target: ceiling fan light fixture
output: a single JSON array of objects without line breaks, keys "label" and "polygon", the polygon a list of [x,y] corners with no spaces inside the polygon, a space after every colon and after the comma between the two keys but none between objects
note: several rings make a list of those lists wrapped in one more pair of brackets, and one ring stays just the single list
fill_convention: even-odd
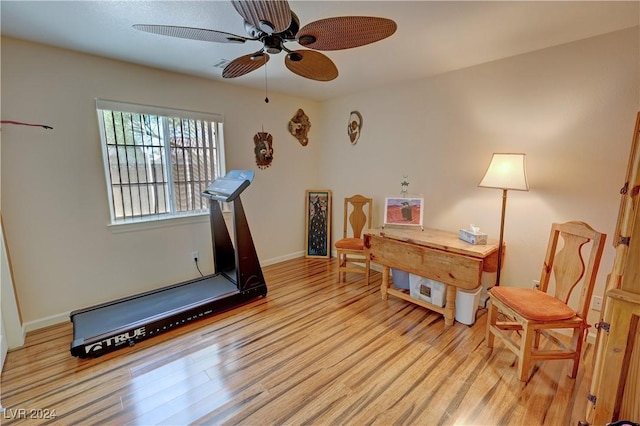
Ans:
[{"label": "ceiling fan light fixture", "polygon": [[283,48],[282,44],[282,40],[278,37],[274,36],[266,36],[262,39],[266,52],[273,54],[277,54],[281,52]]},{"label": "ceiling fan light fixture", "polygon": [[264,32],[252,24],[248,22],[244,22],[245,32],[253,39],[259,39],[263,34],[264,36]]},{"label": "ceiling fan light fixture", "polygon": [[298,42],[300,45],[305,46],[313,43],[316,41],[316,37],[315,37],[312,35],[301,35],[303,36],[299,37]]},{"label": "ceiling fan light fixture", "polygon": [[296,62],[302,61],[303,57],[300,53],[296,52],[290,52],[288,55],[289,60]]},{"label": "ceiling fan light fixture", "polygon": [[259,23],[258,28],[264,32],[271,34],[275,29],[275,27],[271,22],[263,20],[260,20]]}]

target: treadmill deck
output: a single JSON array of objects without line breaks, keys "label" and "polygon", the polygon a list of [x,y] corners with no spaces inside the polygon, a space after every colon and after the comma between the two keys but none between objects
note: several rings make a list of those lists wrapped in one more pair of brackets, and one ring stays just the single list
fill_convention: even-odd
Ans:
[{"label": "treadmill deck", "polygon": [[218,274],[175,285],[123,299],[73,312],[70,315],[74,328],[71,354],[81,358],[96,357],[127,346],[131,346],[138,342],[168,331],[174,328],[235,306],[261,296],[266,296],[268,290],[265,285],[240,292],[234,283],[222,274]]},{"label": "treadmill deck", "polygon": [[74,340],[91,336],[97,336],[116,331],[128,326],[143,323],[147,323],[160,316],[169,315],[226,295],[238,293],[237,287],[221,275],[205,277],[201,280],[164,288],[152,293],[148,293],[143,296],[126,299],[95,309],[89,308],[72,315],[74,323]]}]

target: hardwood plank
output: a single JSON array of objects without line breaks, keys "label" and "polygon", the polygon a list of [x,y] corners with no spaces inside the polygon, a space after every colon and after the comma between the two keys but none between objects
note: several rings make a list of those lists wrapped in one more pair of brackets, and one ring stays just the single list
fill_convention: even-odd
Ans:
[{"label": "hardwood plank", "polygon": [[[399,299],[380,300],[381,273],[373,271],[369,287],[359,275],[348,274],[346,283],[338,284],[337,260],[296,259],[263,268],[269,291],[267,296],[96,359],[80,360],[69,355],[72,328],[69,322],[29,333],[24,347],[10,352],[1,379],[4,414],[2,424],[229,424],[293,425],[312,424],[423,424],[542,425],[575,424],[584,417],[593,350],[586,344],[577,379],[567,378],[567,361],[538,362],[528,383],[518,381],[514,356],[498,341],[492,350],[485,346],[486,309],[479,309],[476,323],[470,327],[459,323],[446,327],[442,315]],[[27,419],[18,417],[19,410],[55,409],[56,419]]]}]

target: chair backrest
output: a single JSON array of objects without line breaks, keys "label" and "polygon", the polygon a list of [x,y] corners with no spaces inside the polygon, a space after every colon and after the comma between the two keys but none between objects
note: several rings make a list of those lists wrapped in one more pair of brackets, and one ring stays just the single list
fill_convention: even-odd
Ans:
[{"label": "chair backrest", "polygon": [[[581,293],[576,312],[579,317],[586,319],[593,290],[606,238],[606,234],[599,233],[584,222],[568,222],[560,224],[556,223],[552,225],[551,233],[540,280],[540,290],[547,293],[552,275],[554,279],[555,287],[553,296],[567,304],[574,289],[582,280]],[[582,248],[591,242],[586,265]],[[563,243],[559,246],[561,238]]]},{"label": "chair backrest", "polygon": [[361,238],[362,232],[365,227],[371,228],[372,214],[372,206],[373,202],[372,198],[368,198],[361,195],[356,195],[344,199],[344,219],[343,238],[347,238],[349,233],[349,227],[351,230],[351,237],[356,238]]}]

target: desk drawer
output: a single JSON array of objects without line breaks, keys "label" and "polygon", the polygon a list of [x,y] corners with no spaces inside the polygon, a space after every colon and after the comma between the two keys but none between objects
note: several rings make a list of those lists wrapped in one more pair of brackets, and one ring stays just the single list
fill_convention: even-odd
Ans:
[{"label": "desk drawer", "polygon": [[475,289],[480,285],[483,263],[481,259],[466,256],[458,254],[399,241],[373,235],[365,235],[365,242],[371,261],[387,266],[403,270],[438,281],[466,289]]}]

